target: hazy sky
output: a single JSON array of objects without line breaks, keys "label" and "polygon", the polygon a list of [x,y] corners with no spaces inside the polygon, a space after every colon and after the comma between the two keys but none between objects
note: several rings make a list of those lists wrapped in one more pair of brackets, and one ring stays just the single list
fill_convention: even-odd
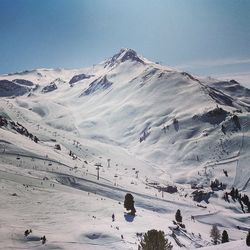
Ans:
[{"label": "hazy sky", "polygon": [[149,0],[6,0],[0,0],[0,73],[6,73],[41,67],[64,67],[69,68],[82,67],[97,63],[111,56],[123,47],[132,48],[149,59],[195,73],[206,75],[211,75],[229,73],[236,73],[250,71],[250,1],[236,0]]}]

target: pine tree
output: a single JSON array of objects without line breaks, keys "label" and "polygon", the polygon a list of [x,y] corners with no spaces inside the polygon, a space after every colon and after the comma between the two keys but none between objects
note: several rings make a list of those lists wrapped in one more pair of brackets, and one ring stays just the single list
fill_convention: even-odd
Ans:
[{"label": "pine tree", "polygon": [[234,199],[235,195],[235,191],[234,186],[230,192],[231,197]]},{"label": "pine tree", "polygon": [[246,238],[246,245],[249,246],[250,246],[250,232],[249,230]]},{"label": "pine tree", "polygon": [[126,207],[126,210],[130,210],[130,214],[133,215],[135,215],[136,209],[135,211],[134,204],[134,198],[132,194],[128,193],[125,195],[124,206],[125,209]]},{"label": "pine tree", "polygon": [[249,197],[245,194],[244,195],[241,199],[246,206],[248,205],[249,201]]},{"label": "pine tree", "polygon": [[178,209],[176,213],[175,218],[178,223],[182,223],[182,218],[180,210]]},{"label": "pine tree", "polygon": [[225,243],[230,241],[229,240],[228,234],[226,230],[224,230],[222,234],[222,238],[221,243]]},{"label": "pine tree", "polygon": [[210,236],[212,239],[213,244],[216,245],[218,244],[220,237],[220,232],[215,224],[214,226],[213,224],[210,234]]},{"label": "pine tree", "polygon": [[173,247],[169,241],[168,243],[168,239],[166,239],[163,231],[158,231],[154,229],[153,229],[151,230],[150,230],[146,233],[144,235],[138,247],[139,250],[171,250]]},{"label": "pine tree", "polygon": [[239,192],[237,188],[236,187],[234,196],[237,198],[239,194]]}]

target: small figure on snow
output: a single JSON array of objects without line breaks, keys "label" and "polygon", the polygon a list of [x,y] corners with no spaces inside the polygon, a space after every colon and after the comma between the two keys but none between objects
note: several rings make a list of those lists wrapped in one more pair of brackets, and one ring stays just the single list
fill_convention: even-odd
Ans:
[{"label": "small figure on snow", "polygon": [[112,222],[116,221],[115,220],[115,216],[113,212],[112,217]]},{"label": "small figure on snow", "polygon": [[46,239],[45,234],[42,238],[41,236],[42,244],[45,244],[46,243]]},{"label": "small figure on snow", "polygon": [[28,229],[26,230],[25,230],[24,234],[26,238],[31,232],[32,234],[32,232],[31,228],[29,231]]}]

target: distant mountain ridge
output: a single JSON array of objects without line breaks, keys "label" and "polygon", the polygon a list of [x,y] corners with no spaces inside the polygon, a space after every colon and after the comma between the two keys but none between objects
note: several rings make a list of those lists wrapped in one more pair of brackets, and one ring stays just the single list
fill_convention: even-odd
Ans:
[{"label": "distant mountain ridge", "polygon": [[[109,59],[89,68],[68,70],[64,69],[40,69],[14,74],[0,76],[0,92],[2,97],[17,97],[18,104],[37,115],[42,117],[45,123],[52,127],[68,131],[74,131],[82,136],[91,140],[98,140],[104,143],[113,143],[127,149],[137,156],[158,166],[164,172],[168,172],[176,182],[198,182],[204,185],[207,181],[205,175],[201,178],[197,173],[207,166],[218,164],[232,157],[238,165],[233,184],[231,180],[227,185],[235,185],[242,188],[248,183],[247,175],[238,175],[242,171],[250,175],[250,171],[247,167],[249,144],[249,132],[250,90],[242,86],[237,81],[220,81],[215,79],[198,77],[150,61],[130,49],[122,49]],[[237,115],[242,129],[237,128],[234,119]],[[172,171],[173,167],[177,171]],[[212,173],[210,178],[214,178]]]}]

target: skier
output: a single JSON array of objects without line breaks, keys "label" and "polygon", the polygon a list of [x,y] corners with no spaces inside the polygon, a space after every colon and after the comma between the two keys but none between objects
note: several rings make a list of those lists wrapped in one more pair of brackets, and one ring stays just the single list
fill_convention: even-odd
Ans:
[{"label": "skier", "polygon": [[116,221],[115,220],[115,216],[113,212],[112,217],[112,222]]},{"label": "skier", "polygon": [[41,236],[42,244],[45,244],[46,243],[46,239],[45,234],[42,238]]},{"label": "skier", "polygon": [[24,235],[27,237],[31,232],[32,234],[32,232],[31,228],[30,230],[27,229],[24,233]]}]

